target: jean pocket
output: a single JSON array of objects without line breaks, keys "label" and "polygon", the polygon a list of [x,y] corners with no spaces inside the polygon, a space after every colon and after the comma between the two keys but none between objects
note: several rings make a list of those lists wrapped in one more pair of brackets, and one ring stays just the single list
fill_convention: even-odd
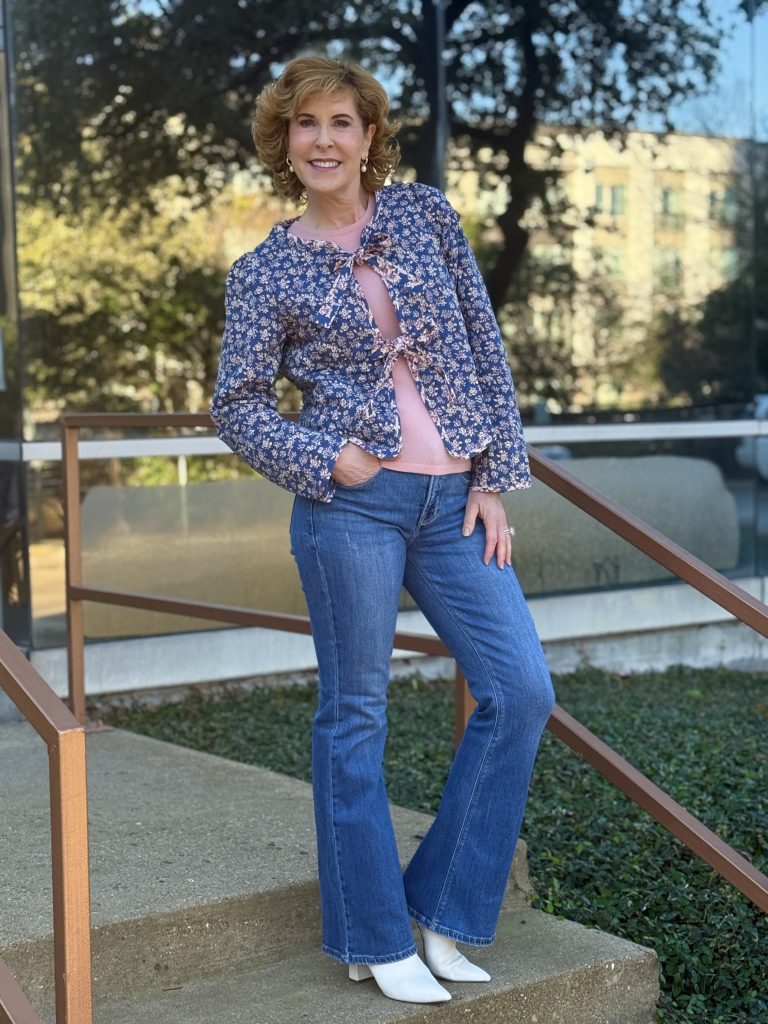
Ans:
[{"label": "jean pocket", "polygon": [[336,482],[336,486],[344,490],[358,490],[365,487],[379,476],[384,467],[380,466],[372,475],[365,479],[356,483],[348,485]]},{"label": "jean pocket", "polygon": [[463,482],[467,484],[471,484],[472,474],[472,470],[467,470],[460,473],[460,477]]}]

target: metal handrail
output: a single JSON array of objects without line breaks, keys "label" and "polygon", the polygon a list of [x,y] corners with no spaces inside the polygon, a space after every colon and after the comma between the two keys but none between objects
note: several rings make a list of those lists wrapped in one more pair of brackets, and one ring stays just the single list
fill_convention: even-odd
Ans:
[{"label": "metal handrail", "polygon": [[[310,634],[309,620],[305,617],[83,586],[82,573],[78,431],[83,427],[140,426],[212,426],[211,418],[204,414],[151,414],[137,415],[81,414],[62,417],[62,445],[64,474],[68,645],[70,707],[85,721],[83,604],[85,600],[236,624]],[[547,727],[689,848],[764,911],[768,912],[768,878],[654,783],[561,708],[556,705]],[[615,502],[603,496],[533,448],[528,449],[533,474],[552,489],[754,629],[768,637],[768,607]],[[394,648],[444,656],[450,654],[439,638],[406,632],[395,633]],[[455,731],[457,743],[475,704],[461,673],[457,667]]]},{"label": "metal handrail", "polygon": [[545,456],[532,447],[528,451],[532,471],[536,478],[674,574],[764,636],[768,636],[768,606],[754,597],[622,506],[589,486],[563,468],[561,464]]},{"label": "metal handrail", "polygon": [[[0,631],[0,685],[48,747],[51,826],[53,917],[56,1024],[92,1024],[92,994],[85,733],[83,725],[56,695],[5,633]],[[40,1024],[40,1020],[8,967],[0,959],[0,1024]]]},{"label": "metal handrail", "polygon": [[[666,443],[680,441],[751,440],[755,445],[768,437],[768,420],[738,418],[734,419],[657,420],[614,423],[579,423],[539,425],[526,425],[526,439],[535,447],[543,445],[580,445],[604,442],[619,444],[661,441]],[[227,455],[231,450],[218,437],[209,435],[204,437],[195,434],[173,438],[104,438],[80,442],[81,461],[148,456],[180,455],[193,456]],[[0,459],[20,460],[25,463],[61,462],[61,444],[59,440],[0,441]]]},{"label": "metal handrail", "polygon": [[41,1024],[40,1019],[32,1007],[13,974],[0,958],[0,1024]]}]

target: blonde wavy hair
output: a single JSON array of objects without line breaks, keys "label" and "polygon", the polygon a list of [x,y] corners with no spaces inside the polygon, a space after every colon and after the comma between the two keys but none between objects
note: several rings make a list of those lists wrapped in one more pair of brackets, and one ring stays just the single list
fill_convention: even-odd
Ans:
[{"label": "blonde wavy hair", "polygon": [[276,192],[295,201],[306,200],[305,186],[286,163],[289,122],[299,108],[310,95],[321,92],[329,95],[350,88],[354,94],[356,107],[365,128],[372,124],[376,126],[368,154],[366,171],[361,173],[362,184],[370,193],[380,188],[400,161],[400,147],[394,138],[400,124],[389,120],[389,99],[385,90],[373,76],[358,64],[350,60],[329,58],[321,55],[306,55],[292,59],[275,81],[264,88],[257,98],[251,122],[252,135],[258,156],[271,175]]}]

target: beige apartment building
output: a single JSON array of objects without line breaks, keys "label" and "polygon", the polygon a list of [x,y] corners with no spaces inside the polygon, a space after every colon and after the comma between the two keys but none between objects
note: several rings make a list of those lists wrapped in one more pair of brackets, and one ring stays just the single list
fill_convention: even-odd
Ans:
[{"label": "beige apartment building", "polygon": [[[571,258],[580,286],[575,293],[570,318],[570,339],[576,364],[584,368],[585,397],[594,402],[611,404],[622,396],[599,373],[603,363],[632,365],[650,340],[654,318],[660,311],[673,309],[692,317],[712,292],[727,285],[739,272],[744,256],[738,240],[748,214],[746,200],[748,185],[745,143],[736,139],[675,133],[661,136],[645,132],[630,132],[622,142],[597,130],[582,137],[559,132],[556,139],[562,148],[563,189],[572,207],[573,229],[569,237]],[[624,399],[647,400],[650,381],[632,381],[631,371],[623,389]],[[547,231],[538,229],[532,237],[532,254],[551,244]]]},{"label": "beige apartment building", "polygon": [[[654,397],[652,381],[631,372],[648,343],[655,315],[672,308],[692,317],[710,293],[725,286],[738,274],[745,257],[738,236],[746,223],[748,184],[746,143],[738,139],[676,133],[629,132],[623,140],[610,138],[597,129],[584,135],[543,128],[527,154],[533,166],[558,158],[562,174],[560,186],[566,205],[563,231],[557,234],[532,210],[528,218],[532,257],[546,265],[569,264],[576,273],[572,294],[538,294],[533,302],[532,326],[545,344],[554,329],[570,347],[575,365],[583,370],[580,399],[590,404],[642,401]],[[503,183],[479,183],[477,174],[465,173],[449,182],[448,192],[462,211],[473,211],[481,217],[500,213],[507,202]],[[610,366],[624,368],[612,375],[604,370]]]}]

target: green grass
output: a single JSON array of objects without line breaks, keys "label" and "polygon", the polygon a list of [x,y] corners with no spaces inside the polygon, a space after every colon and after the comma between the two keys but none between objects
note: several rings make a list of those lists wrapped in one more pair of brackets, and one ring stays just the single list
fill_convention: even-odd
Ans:
[{"label": "green grass", "polygon": [[[653,947],[660,958],[662,987],[658,1021],[676,1024],[768,1024],[768,919],[559,741],[545,733],[538,758],[523,833],[529,844],[537,907]],[[620,677],[588,669],[555,680],[559,703],[632,762],[763,871],[768,871],[768,675],[678,668],[666,672]],[[313,685],[228,691],[215,700],[196,695],[183,703],[115,708],[108,719],[112,724],[244,762],[261,765],[308,781],[310,777],[310,734],[314,703]],[[416,676],[390,686],[390,730],[384,766],[390,799],[395,803],[434,814],[452,757],[452,681],[427,682]]]}]

